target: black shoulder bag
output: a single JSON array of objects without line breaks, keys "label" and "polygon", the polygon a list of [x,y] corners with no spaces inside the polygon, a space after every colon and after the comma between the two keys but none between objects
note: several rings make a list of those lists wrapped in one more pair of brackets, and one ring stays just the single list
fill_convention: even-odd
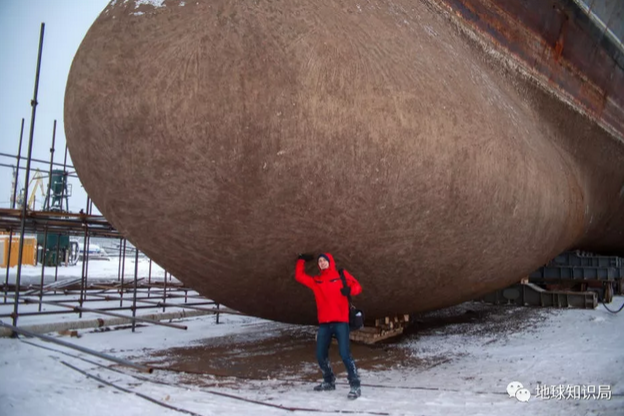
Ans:
[{"label": "black shoulder bag", "polygon": [[[362,310],[356,308],[352,303],[351,296],[347,296],[349,304],[349,326],[351,330],[357,330],[361,329],[364,325],[364,314]],[[339,269],[339,273],[344,287],[348,287],[344,273],[344,269]]]}]

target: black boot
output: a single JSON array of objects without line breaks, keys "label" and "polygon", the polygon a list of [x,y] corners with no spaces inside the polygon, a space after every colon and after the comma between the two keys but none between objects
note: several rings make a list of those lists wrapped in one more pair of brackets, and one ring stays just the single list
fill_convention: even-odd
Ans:
[{"label": "black boot", "polygon": [[350,390],[347,397],[352,400],[356,399],[361,396],[361,391],[360,387],[351,386]]},{"label": "black boot", "polygon": [[314,387],[314,391],[326,391],[335,390],[335,381],[327,382],[328,381],[324,381],[318,385]]}]

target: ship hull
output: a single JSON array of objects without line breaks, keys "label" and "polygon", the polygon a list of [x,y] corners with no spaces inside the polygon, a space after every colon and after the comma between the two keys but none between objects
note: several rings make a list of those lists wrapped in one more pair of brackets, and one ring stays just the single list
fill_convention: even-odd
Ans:
[{"label": "ship hull", "polygon": [[296,1],[284,3],[215,1],[180,4],[170,0],[164,7],[113,2],[94,23],[74,59],[66,88],[65,127],[70,152],[80,178],[98,208],[132,243],[186,284],[212,299],[248,314],[286,322],[313,323],[316,315],[312,293],[294,281],[294,262],[299,252],[329,252],[362,283],[364,293],[355,300],[370,318],[435,309],[468,300],[514,283],[559,253],[572,247],[624,254],[624,161],[624,148],[615,126],[593,116],[518,66],[516,57],[490,42],[458,12],[447,13],[453,2],[383,1],[360,6],[346,1]]}]

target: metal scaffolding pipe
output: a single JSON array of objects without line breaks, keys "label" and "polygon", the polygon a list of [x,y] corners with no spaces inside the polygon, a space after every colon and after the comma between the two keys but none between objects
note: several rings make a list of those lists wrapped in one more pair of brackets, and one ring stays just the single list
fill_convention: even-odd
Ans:
[{"label": "metal scaffolding pipe", "polygon": [[114,313],[96,309],[85,308],[81,306],[75,306],[58,302],[40,301],[28,298],[24,298],[23,302],[26,304],[33,303],[37,303],[57,306],[66,308],[81,312],[86,312],[99,314],[132,320],[164,326],[180,329],[186,330],[187,326],[173,324],[167,323],[162,323],[158,321],[137,317],[133,317],[121,314]]},{"label": "metal scaffolding pipe", "polygon": [[[139,302],[144,303],[151,304],[159,306],[163,306],[163,304],[168,307],[188,309],[208,312],[212,312],[216,314],[223,313],[227,313],[219,309],[218,304],[212,303],[204,303],[207,305],[215,305],[215,308],[205,308],[197,307],[198,304],[184,304],[166,303],[153,301],[139,300]],[[237,312],[233,314],[241,314]]]},{"label": "metal scaffolding pipe", "polygon": [[[44,234],[44,238],[42,256],[41,268],[40,291],[39,299],[42,300],[43,296],[44,281],[46,260],[47,241],[48,239],[48,231],[46,227]],[[39,306],[39,311],[41,311],[41,303]]]},{"label": "metal scaffolding pipe", "polygon": [[[26,168],[24,167],[17,167],[13,165],[4,163],[0,163],[0,167],[6,167],[15,168],[16,170],[17,171],[22,170],[26,170]],[[78,176],[75,172],[73,173],[68,173],[67,176],[78,178]],[[46,175],[40,175],[39,177],[43,179],[49,177]]]},{"label": "metal scaffolding pipe", "polygon": [[[199,308],[196,306],[207,305],[219,305],[214,302],[210,302],[190,303],[182,303],[178,304],[174,303],[166,303],[162,301],[148,300],[144,299],[154,299],[147,297],[137,297],[135,301],[142,303],[154,305],[157,307],[165,306],[170,307],[184,308],[200,310],[205,311],[217,311],[217,308],[205,309],[207,308]],[[99,301],[114,301],[119,299],[117,298],[108,299],[106,295],[99,294],[95,294],[91,296],[100,297]]]},{"label": "metal scaffolding pipe", "polygon": [[[117,301],[121,299],[118,297],[110,297],[112,296],[106,293],[109,291],[113,292],[118,295],[118,291],[114,287],[109,289],[99,290],[93,293],[93,289],[89,292],[89,296],[93,297],[97,297],[112,301]],[[79,296],[79,292],[73,291],[63,291],[63,293],[48,293],[51,291],[59,291],[59,289],[51,288],[45,292],[47,292],[46,296],[50,297],[59,296]],[[167,298],[178,299],[184,298],[186,304],[189,300],[183,295],[168,294]],[[145,296],[138,296],[137,299],[158,299],[148,294]],[[192,296],[189,298],[196,299],[207,299],[202,296]],[[216,304],[214,301],[208,300],[206,303]],[[85,302],[89,301],[93,301],[95,299],[84,299]],[[138,290],[137,293],[144,293],[146,292]],[[26,293],[26,295],[30,295],[32,293]]]},{"label": "metal scaffolding pipe", "polygon": [[[53,311],[31,312],[26,312],[20,313],[20,317],[34,316],[47,315],[62,314],[66,314],[73,313],[70,311],[64,310],[60,310],[58,311]],[[8,313],[10,314],[0,314],[0,319],[5,318],[10,318],[12,317],[12,313]]]},{"label": "metal scaffolding pipe", "polygon": [[118,266],[118,276],[117,280],[120,281],[121,279],[121,270],[122,252],[122,238],[120,238],[119,241],[119,247]]},{"label": "metal scaffolding pipe", "polygon": [[[70,310],[64,309],[62,310],[53,311],[31,312],[26,312],[20,313],[20,317],[33,316],[51,315],[60,314],[71,314],[77,312],[74,310]],[[130,310],[130,307],[114,307],[112,308],[102,308],[97,310],[109,312],[107,311],[125,311]],[[152,305],[146,305],[144,306],[137,306],[137,310],[142,309],[153,309],[156,307]],[[9,313],[10,314],[0,314],[0,318],[11,318],[13,314]],[[128,319],[132,319],[124,315],[123,318]]]},{"label": "metal scaffolding pipe", "polygon": [[[84,235],[87,225],[89,235],[94,236],[114,237],[115,238],[119,237],[119,233],[101,216],[87,215],[83,213],[77,214],[56,212],[32,211],[28,211],[26,217],[28,231],[34,232],[41,231],[47,226],[52,233],[56,231],[76,235]],[[18,230],[23,218],[21,210],[16,210],[0,208],[0,228],[7,230]]]},{"label": "metal scaffolding pipe", "polygon": [[[63,212],[63,201],[65,197],[65,193],[67,185],[67,163],[68,147],[66,143],[65,150],[63,166],[63,176],[64,174],[63,186],[61,192],[61,196],[60,211]],[[64,208],[68,211],[69,211],[69,206],[68,206]]]},{"label": "metal scaffolding pipe", "polygon": [[64,346],[73,349],[120,364],[125,366],[134,368],[140,371],[148,373],[152,373],[153,369],[147,366],[139,365],[127,360],[122,359],[106,354],[77,345],[55,338],[42,334],[38,334],[19,328],[18,327],[0,322],[0,326],[11,329],[15,333],[21,334],[28,337],[34,337],[42,339],[42,340]]},{"label": "metal scaffolding pipe", "polygon": [[15,210],[16,199],[17,195],[17,191],[20,165],[21,153],[23,139],[24,125],[26,119],[22,118],[21,123],[20,136],[18,148],[18,153],[16,159],[16,163],[17,169],[16,167],[14,182],[14,186],[11,204],[11,208]]},{"label": "metal scaffolding pipe", "polygon": [[165,271],[164,276],[164,282],[163,301],[163,312],[165,312],[165,302],[167,295],[167,271]]},{"label": "metal scaffolding pipe", "polygon": [[[109,295],[96,293],[97,294],[90,294],[90,298],[84,300],[85,303],[90,302],[114,302],[119,300],[119,297],[113,297]],[[78,299],[52,299],[47,302],[60,302],[64,303],[73,302],[78,302]],[[137,296],[137,301],[142,301],[147,299],[152,300],[156,299],[153,297],[141,296]],[[197,305],[199,304],[204,305],[215,305],[215,303],[211,301],[206,302],[192,303],[189,304]],[[61,294],[47,294],[43,296],[50,298],[55,296],[57,297],[64,296]],[[21,295],[24,296],[34,296],[33,292]],[[160,304],[162,301],[155,300],[156,303]],[[190,303],[180,303],[180,305],[188,304]],[[67,295],[63,297],[68,297],[72,295]],[[130,307],[124,307],[125,309]]]},{"label": "metal scaffolding pipe", "polygon": [[44,211],[50,211],[50,196],[52,181],[52,175],[54,159],[55,145],[56,128],[57,124],[57,120],[54,120],[53,125],[52,144],[50,150],[51,155],[50,156],[49,174],[48,179],[48,186],[47,190],[46,197],[43,208]]},{"label": "metal scaffolding pipe", "polygon": [[149,261],[148,278],[148,298],[151,294],[151,285],[152,267],[152,260],[150,257]]},{"label": "metal scaffolding pipe", "polygon": [[[26,160],[26,158],[22,156],[18,156],[0,152],[0,156],[8,157],[13,158],[18,157],[23,160]],[[34,162],[45,164],[46,164],[50,162],[44,160],[33,158],[31,158],[31,161]],[[63,164],[59,163],[54,163],[54,166],[63,166]],[[75,168],[71,165],[67,165],[66,167],[73,169]]]},{"label": "metal scaffolding pipe", "polygon": [[7,296],[9,280],[10,271],[11,267],[10,268],[11,251],[13,236],[13,230],[11,229],[9,233],[8,245],[7,266],[5,280],[4,289],[3,287],[4,294],[4,298],[3,303],[7,303]]},{"label": "metal scaffolding pipe", "polygon": [[[204,296],[200,295],[192,295],[184,294],[185,300],[189,298],[193,298],[191,299],[198,298],[205,298]],[[170,298],[175,298],[182,297],[182,295],[178,295],[172,294],[167,296]],[[187,291],[184,289],[178,289],[178,291]]]},{"label": "metal scaffolding pipe", "polygon": [[[82,264],[81,275],[80,296],[80,300],[79,302],[81,307],[83,305],[84,295],[84,291],[86,283],[85,278],[86,274],[85,270],[86,264],[86,259],[88,255],[88,227],[85,227],[85,231],[83,243],[83,253]],[[82,311],[79,315],[79,317],[82,317]]]},{"label": "metal scaffolding pipe", "polygon": [[[126,247],[126,243],[127,241],[124,237],[123,242],[123,250],[121,262],[121,287],[123,288],[124,284],[125,266]],[[123,290],[119,291],[121,299],[120,303],[120,307],[123,306]]]},{"label": "metal scaffolding pipe", "polygon": [[[15,209],[17,194],[17,189],[19,181],[19,175],[22,145],[25,120],[26,119],[22,118],[21,123],[20,134],[16,164],[17,165],[14,176],[14,181],[13,192],[11,202],[11,208]],[[9,233],[8,246],[7,263],[7,267],[5,281],[4,292],[6,296],[9,278],[11,253],[12,248],[13,232],[12,228]],[[4,296],[3,303],[6,303],[8,297]]]},{"label": "metal scaffolding pipe", "polygon": [[23,256],[25,227],[28,195],[28,185],[30,173],[30,168],[34,135],[34,131],[36,116],[36,112],[40,73],[43,44],[45,28],[45,24],[43,22],[41,25],[39,46],[37,63],[33,98],[31,102],[32,110],[29,137],[28,154],[26,174],[25,182],[24,199],[20,229],[20,240],[18,258],[16,281],[16,286],[18,289],[16,292],[17,296],[14,305],[13,326],[17,326],[19,311],[19,291],[21,276],[21,264]]},{"label": "metal scaffolding pipe", "polygon": [[[137,286],[138,264],[138,254],[139,252],[137,248],[135,251],[135,260],[134,281],[133,301],[132,310],[132,315],[134,319],[136,315],[137,291]],[[135,332],[136,322],[133,318],[132,325],[132,332]]]},{"label": "metal scaffolding pipe", "polygon": [[[124,290],[124,293],[132,290],[128,288],[122,288],[117,286],[105,287],[92,284],[90,288],[85,289],[89,295],[93,296],[104,293],[108,291],[114,292],[118,294],[120,290]],[[188,288],[178,288],[170,289],[167,294],[167,298],[179,298],[186,297],[196,299],[205,299],[205,297],[201,295],[193,295],[187,296],[180,294],[174,294],[177,292],[188,290]],[[56,293],[47,296],[69,296],[74,295],[79,297],[80,293],[80,288],[75,289],[62,289],[63,293]],[[53,287],[44,290],[49,291],[60,291],[62,288]],[[67,280],[74,284],[78,283],[81,278],[79,276],[76,281],[71,279]],[[145,291],[146,287],[140,287],[137,289]],[[151,293],[162,293],[162,291],[156,290]],[[36,291],[40,289],[36,288],[29,291]],[[145,278],[141,278],[137,280],[140,281]],[[30,295],[32,293],[25,293],[26,295]],[[119,298],[115,299],[119,301]]]},{"label": "metal scaffolding pipe", "polygon": [[[59,256],[60,248],[61,234],[57,234],[56,237],[56,244],[55,265],[55,273],[54,282],[58,281],[58,276]],[[61,200],[61,205],[62,203],[62,198]]]},{"label": "metal scaffolding pipe", "polygon": [[[97,290],[96,294],[97,293],[101,293],[106,292],[110,290],[115,290],[118,294],[122,291],[129,291],[129,289],[125,288],[119,284],[113,285],[115,286],[110,286],[108,287],[104,285],[92,284],[91,286],[84,290],[90,291]],[[137,280],[140,281],[144,280],[144,278],[141,278]],[[71,292],[72,291],[67,291],[67,293]],[[92,296],[93,294],[89,292]]]},{"label": "metal scaffolding pipe", "polygon": [[[113,297],[103,291],[93,293],[89,293],[90,296],[100,298],[95,300],[103,299],[109,301],[117,301],[121,299],[118,297]],[[46,296],[77,296],[78,294],[74,292],[65,292],[67,293],[49,294]],[[202,303],[209,304],[217,304],[213,301],[200,296],[192,298],[194,299],[204,299],[208,301]],[[137,296],[137,299],[155,299],[161,302],[158,298],[150,296]],[[184,298],[184,295],[168,295],[167,298],[179,299]],[[94,301],[94,299],[85,299],[84,302],[90,301]],[[30,293],[25,293],[26,296],[30,295]],[[185,304],[189,301],[185,300]],[[114,292],[118,294],[115,290]]]}]

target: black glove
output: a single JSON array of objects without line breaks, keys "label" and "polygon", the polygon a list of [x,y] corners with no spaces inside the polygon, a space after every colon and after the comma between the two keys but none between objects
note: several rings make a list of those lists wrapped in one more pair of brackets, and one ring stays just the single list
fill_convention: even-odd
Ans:
[{"label": "black glove", "polygon": [[341,294],[347,297],[350,296],[351,292],[351,288],[348,286],[341,288]]},{"label": "black glove", "polygon": [[298,257],[298,259],[306,261],[310,261],[314,260],[314,256],[311,254],[299,254]]}]

